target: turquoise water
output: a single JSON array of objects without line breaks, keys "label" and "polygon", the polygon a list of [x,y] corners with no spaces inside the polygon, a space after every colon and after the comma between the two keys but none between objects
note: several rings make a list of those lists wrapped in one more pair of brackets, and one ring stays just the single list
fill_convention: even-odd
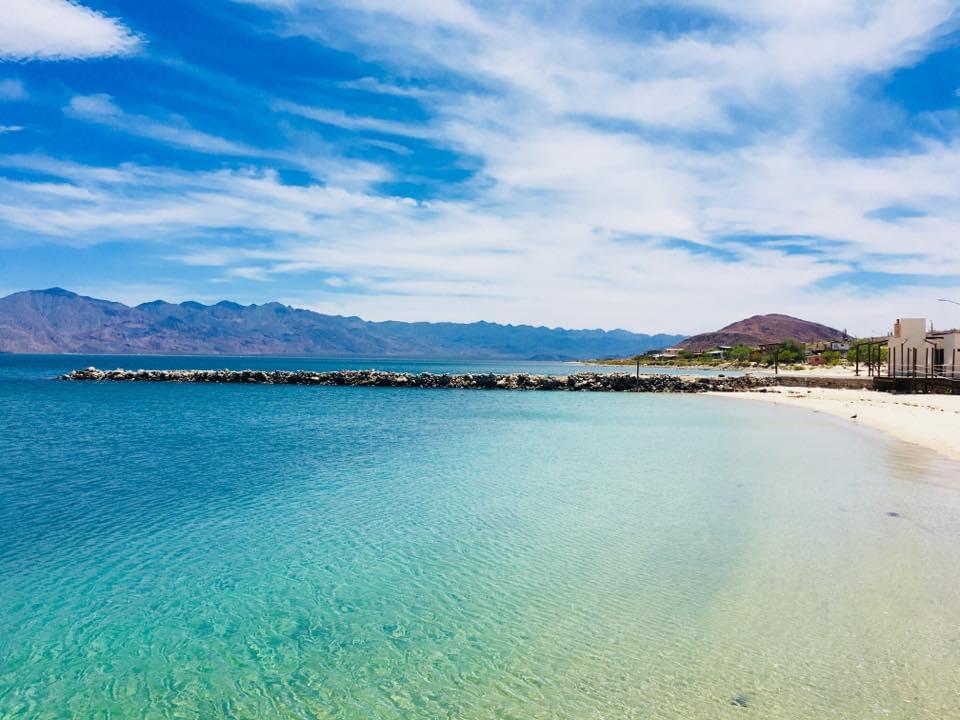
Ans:
[{"label": "turquoise water", "polygon": [[[0,358],[0,718],[960,718],[960,499],[957,466],[921,450],[803,411],[708,397],[347,388],[63,383],[49,378],[71,366],[226,366],[224,359]],[[307,366],[307,362],[261,360],[263,367]]]}]

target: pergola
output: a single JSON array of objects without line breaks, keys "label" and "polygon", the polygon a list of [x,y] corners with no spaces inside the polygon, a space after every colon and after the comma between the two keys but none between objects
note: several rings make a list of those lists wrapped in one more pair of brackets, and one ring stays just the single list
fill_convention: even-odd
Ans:
[{"label": "pergola", "polygon": [[[855,374],[860,377],[860,371],[861,359],[865,361],[869,376],[879,376],[880,372],[883,346],[887,345],[889,337],[875,337],[873,338],[868,338],[857,341],[855,352]],[[862,358],[862,354],[861,349],[866,347],[866,357]]]}]

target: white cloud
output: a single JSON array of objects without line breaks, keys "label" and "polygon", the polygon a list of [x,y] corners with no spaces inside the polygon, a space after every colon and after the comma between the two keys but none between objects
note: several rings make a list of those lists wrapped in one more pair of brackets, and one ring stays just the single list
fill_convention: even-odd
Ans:
[{"label": "white cloud", "polygon": [[24,129],[22,126],[0,125],[0,134],[4,134],[20,132]]},{"label": "white cloud", "polygon": [[111,96],[102,93],[90,95],[79,95],[72,98],[67,109],[76,116],[87,119],[100,119],[121,117],[123,113],[113,101]]},{"label": "white cloud", "polygon": [[259,151],[192,128],[182,118],[172,118],[170,122],[161,122],[144,115],[128,114],[115,104],[110,94],[75,95],[64,110],[69,115],[78,119],[106,125],[126,133],[147,138],[175,146],[206,153],[233,155],[260,155]]},{"label": "white cloud", "polygon": [[[419,203],[326,186],[290,186],[268,171],[193,173],[129,165],[118,169],[87,168],[44,158],[0,157],[0,166],[31,168],[62,179],[57,182],[7,181],[0,196],[0,222],[26,233],[80,245],[131,238],[171,246],[178,261],[210,269],[214,278],[281,281],[314,270],[354,279],[332,296],[318,288],[317,295],[285,296],[284,282],[270,283],[260,292],[323,310],[383,319],[494,320],[572,326],[619,326],[648,331],[702,330],[717,326],[735,317],[765,311],[785,311],[843,325],[855,317],[865,331],[883,327],[899,293],[852,297],[847,289],[828,292],[810,289],[811,284],[850,265],[823,265],[816,257],[792,255],[782,247],[741,247],[742,261],[734,265],[709,256],[691,257],[688,252],[652,239],[622,240],[621,225],[644,227],[643,211],[632,219],[622,209],[613,221],[604,217],[611,209],[572,202],[573,194],[542,198],[534,211],[523,200],[486,209],[466,202]],[[755,200],[758,206],[780,193],[812,190],[818,180],[788,148],[766,177],[773,187]],[[796,224],[812,230],[831,195],[851,176],[866,177],[865,168],[836,168],[837,184],[811,196],[809,208],[796,201]],[[720,187],[708,197],[714,223],[732,226],[741,213],[737,187]],[[878,187],[891,186],[922,159],[905,157],[881,170],[870,168]],[[883,243],[891,249],[911,244],[919,234],[917,228],[892,226]],[[960,272],[960,260],[946,242],[941,253],[941,270]],[[873,232],[882,224],[849,215],[850,232]],[[789,186],[776,185],[776,177],[786,162],[798,172]],[[944,237],[955,237],[960,227],[960,216],[941,227]],[[255,243],[231,236],[238,227],[264,240]],[[624,170],[636,160],[631,154],[618,166],[608,159],[610,170]],[[960,191],[931,202],[960,203]],[[944,166],[960,168],[957,151]]]},{"label": "white cloud", "polygon": [[243,3],[257,5],[264,8],[290,11],[314,8],[340,4],[345,10],[367,14],[384,13],[415,24],[433,24],[462,29],[481,29],[483,25],[476,12],[469,3],[462,0],[406,0],[406,2],[395,2],[391,0],[352,0],[348,2],[340,2],[328,3],[323,0],[238,0]]},{"label": "white cloud", "polygon": [[365,77],[350,81],[341,81],[338,85],[344,88],[385,95],[393,95],[401,97],[423,98],[436,97],[441,93],[437,90],[407,85],[402,85],[384,82],[372,77]]},{"label": "white cloud", "polygon": [[25,86],[19,79],[13,78],[0,79],[0,100],[11,101],[16,101],[26,99],[27,93]]},{"label": "white cloud", "polygon": [[181,116],[169,116],[162,120],[141,114],[130,113],[118,106],[109,94],[75,95],[64,109],[65,113],[72,118],[109,127],[133,136],[141,137],[167,145],[207,154],[231,156],[263,162],[280,162],[301,168],[315,176],[348,188],[364,187],[390,179],[389,173],[380,166],[359,160],[345,161],[322,142],[317,142],[310,136],[301,137],[292,149],[271,149],[247,145],[195,129]]},{"label": "white cloud", "polygon": [[795,99],[833,101],[833,89],[845,89],[851,77],[880,72],[912,60],[955,24],[955,6],[950,0],[882,0],[867,4],[854,0],[803,3],[762,0],[680,0],[677,5],[691,11],[709,11],[734,22],[734,30],[685,34],[674,38],[653,33],[636,37],[594,28],[590,18],[624,14],[623,4],[604,0],[574,2],[548,12],[520,4],[489,4],[482,11],[460,2],[441,3],[333,2],[344,11],[330,14],[330,2],[284,2],[289,32],[302,33],[351,50],[359,40],[367,53],[408,73],[423,74],[442,69],[520,101],[526,107],[546,114],[581,114],[669,128],[731,131],[731,110],[746,106],[796,112]]},{"label": "white cloud", "polygon": [[53,60],[80,59],[128,54],[139,46],[140,40],[117,19],[111,18],[70,0],[4,0],[0,20],[0,60]]},{"label": "white cloud", "polygon": [[273,107],[277,111],[301,116],[323,124],[330,125],[350,130],[363,131],[371,131],[376,133],[417,138],[434,138],[437,134],[424,126],[378,118],[350,115],[341,111],[317,107],[310,107],[288,102],[276,102]]}]

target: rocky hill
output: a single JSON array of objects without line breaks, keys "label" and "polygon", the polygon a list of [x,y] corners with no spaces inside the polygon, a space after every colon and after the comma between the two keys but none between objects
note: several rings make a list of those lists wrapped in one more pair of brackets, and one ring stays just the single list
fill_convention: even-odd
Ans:
[{"label": "rocky hill", "polygon": [[622,330],[573,330],[479,322],[466,324],[444,323],[368,322],[356,317],[331,316],[275,303],[245,306],[226,301],[211,305],[192,302],[173,304],[158,300],[131,307],[120,303],[87,297],[59,288],[20,292],[0,299],[0,352],[118,354],[134,353],[228,355],[290,355],[437,358],[566,359],[625,356],[676,343],[684,336],[637,334]]},{"label": "rocky hill", "polygon": [[736,322],[717,331],[691,336],[678,345],[693,352],[724,346],[733,346],[739,344],[753,346],[768,343],[776,343],[788,338],[793,338],[805,343],[841,340],[846,337],[842,331],[820,324],[781,314],[758,315]]}]

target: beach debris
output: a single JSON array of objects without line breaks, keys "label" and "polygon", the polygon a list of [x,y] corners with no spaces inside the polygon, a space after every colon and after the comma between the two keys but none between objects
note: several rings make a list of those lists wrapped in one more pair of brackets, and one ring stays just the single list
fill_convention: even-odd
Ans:
[{"label": "beach debris", "polygon": [[740,692],[733,695],[730,699],[730,704],[735,706],[742,707],[748,707],[750,702],[750,698],[748,694]]},{"label": "beach debris", "polygon": [[890,517],[899,518],[903,516],[898,512],[894,511],[889,511],[885,514]]}]

